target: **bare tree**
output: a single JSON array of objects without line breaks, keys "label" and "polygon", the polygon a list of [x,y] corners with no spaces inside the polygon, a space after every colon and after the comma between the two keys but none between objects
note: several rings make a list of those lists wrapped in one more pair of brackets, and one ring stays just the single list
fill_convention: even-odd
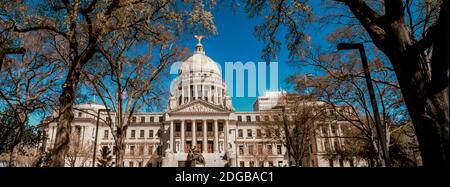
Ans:
[{"label": "bare tree", "polygon": [[99,63],[97,67],[89,68],[84,75],[95,95],[98,96],[107,109],[115,111],[114,118],[108,113],[110,119],[115,118],[113,123],[109,123],[115,142],[116,150],[116,166],[121,167],[123,162],[123,158],[125,151],[125,135],[128,127],[132,121],[132,116],[144,107],[154,104],[158,104],[163,94],[160,90],[163,87],[159,86],[160,76],[164,71],[166,66],[178,59],[182,51],[176,48],[171,48],[173,39],[168,38],[164,41],[160,41],[146,44],[159,49],[150,52],[158,52],[158,57],[148,57],[144,56],[130,57],[124,55],[131,52],[130,47],[138,42],[132,38],[117,37],[115,41],[107,48],[101,50],[102,54],[109,65],[108,69],[101,65],[104,63]]},{"label": "bare tree", "polygon": [[25,51],[25,49],[19,45],[18,44],[17,40],[13,32],[13,20],[7,14],[8,12],[17,9],[21,9],[19,8],[23,6],[16,6],[7,2],[0,2],[0,72],[2,72],[3,64],[7,56],[13,56],[24,55]]},{"label": "bare tree", "polygon": [[[337,12],[342,16],[335,16],[335,23],[353,24],[354,28],[362,27],[369,39],[389,60],[397,79],[407,108],[416,130],[425,166],[435,166],[440,167],[449,165],[449,149],[448,145],[449,139],[449,107],[448,103],[449,87],[448,44],[448,1],[423,1],[403,0],[381,1],[347,0],[332,0],[325,3],[335,3],[347,7],[346,11]],[[275,1],[247,0],[245,5],[245,9],[251,17],[256,16],[264,16],[264,22],[255,28],[255,35],[266,43],[263,52],[263,57],[269,61],[280,49],[281,43],[276,37],[283,26],[287,29],[286,36],[286,46],[290,52],[290,57],[301,57],[308,52],[309,38],[304,31],[305,25],[311,21],[312,10],[305,0],[279,0]]]},{"label": "bare tree", "polygon": [[325,120],[324,112],[326,107],[321,103],[314,100],[311,96],[299,95],[286,95],[280,98],[280,105],[282,106],[282,110],[277,109],[265,111],[262,115],[267,116],[273,116],[274,120],[272,121],[264,121],[264,128],[266,133],[268,133],[269,138],[282,143],[287,148],[287,155],[290,160],[288,161],[293,161],[295,166],[304,166],[303,161],[309,153],[309,147],[316,133],[317,123]]},{"label": "bare tree", "polygon": [[60,78],[61,73],[59,65],[53,57],[51,51],[47,51],[47,45],[37,45],[46,39],[46,35],[28,33],[19,35],[20,39],[26,43],[22,47],[27,50],[22,56],[5,60],[3,63],[4,72],[0,72],[0,103],[5,104],[0,109],[0,116],[6,115],[14,119],[14,125],[8,124],[0,124],[2,128],[5,128],[14,131],[15,137],[9,143],[10,159],[13,160],[14,147],[21,142],[23,137],[25,127],[30,123],[30,117],[34,115],[43,115],[52,110],[56,102],[53,98],[57,91],[56,87]]},{"label": "bare tree", "polygon": [[[335,119],[347,122],[351,129],[345,132],[342,138],[347,138],[351,141],[364,141],[361,143],[350,143],[346,145],[360,146],[353,149],[356,150],[360,149],[368,160],[375,162],[369,165],[380,165],[383,158],[382,152],[379,151],[381,145],[376,133],[373,112],[368,104],[369,98],[364,78],[360,64],[356,58],[356,54],[352,53],[343,57],[337,53],[333,53],[316,57],[309,57],[315,61],[307,64],[316,68],[320,72],[324,74],[320,76],[311,77],[306,81],[303,75],[296,75],[290,78],[289,82],[294,83],[297,90],[303,92],[307,91],[328,104],[335,114]],[[391,72],[380,59],[376,58],[371,63],[373,64],[371,70],[375,84],[377,96],[377,100],[381,110],[381,122],[384,129],[382,134],[386,137],[387,143],[386,147],[389,149],[391,134],[399,129],[401,125],[410,121],[400,93],[399,86],[396,84]],[[342,152],[338,154],[345,155]]]},{"label": "bare tree", "polygon": [[[207,26],[203,28],[215,29],[210,13],[206,9],[198,8],[193,12],[186,11],[195,7],[203,7],[201,2],[165,0],[161,1],[145,0],[94,0],[90,1],[78,0],[71,0],[35,2],[26,4],[27,11],[12,11],[7,13],[14,18],[14,32],[46,32],[52,35],[51,42],[54,46],[54,50],[60,54],[60,58],[66,65],[66,76],[59,99],[60,106],[58,111],[59,117],[55,148],[53,150],[52,166],[64,166],[64,158],[68,150],[71,130],[70,124],[73,119],[73,106],[83,68],[90,62],[92,58],[101,55],[102,46],[118,34],[126,35],[145,40],[161,40],[161,37],[165,37],[163,33],[171,33],[176,34],[186,29],[199,27],[185,27],[185,21],[189,22],[191,26]],[[186,8],[180,10],[180,6]]]},{"label": "bare tree", "polygon": [[82,167],[87,166],[86,164],[89,159],[92,155],[93,151],[93,145],[89,142],[84,142],[83,138],[81,135],[81,130],[80,128],[75,126],[75,133],[71,133],[71,139],[69,149],[66,156],[66,163],[71,167]]}]

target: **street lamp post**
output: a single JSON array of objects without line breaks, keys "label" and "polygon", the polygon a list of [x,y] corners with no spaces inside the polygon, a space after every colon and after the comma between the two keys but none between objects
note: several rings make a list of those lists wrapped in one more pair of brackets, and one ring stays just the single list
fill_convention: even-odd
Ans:
[{"label": "street lamp post", "polygon": [[94,143],[93,158],[92,167],[95,167],[95,162],[96,152],[97,146],[98,132],[99,124],[100,116],[100,112],[108,112],[111,110],[107,109],[99,109],[97,112],[97,121],[96,126],[95,139]]},{"label": "street lamp post", "polygon": [[383,134],[382,126],[381,125],[381,121],[375,96],[370,73],[365,52],[364,45],[361,43],[340,43],[336,46],[338,50],[348,50],[355,49],[359,50],[363,67],[365,77],[367,84],[368,89],[371,103],[374,114],[376,126],[377,134],[379,138],[379,143],[381,140],[381,146],[384,156],[384,158],[385,166],[389,166],[389,161],[390,159],[386,143],[386,138]]}]

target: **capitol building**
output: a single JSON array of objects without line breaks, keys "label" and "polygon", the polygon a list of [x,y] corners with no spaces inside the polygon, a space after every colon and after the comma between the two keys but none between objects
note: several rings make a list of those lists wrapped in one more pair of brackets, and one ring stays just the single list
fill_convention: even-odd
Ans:
[{"label": "capitol building", "polygon": [[[239,112],[234,110],[231,97],[227,94],[227,86],[222,79],[222,75],[218,64],[205,54],[203,46],[200,42],[196,46],[194,54],[182,63],[178,76],[171,88],[166,111],[160,112],[147,112],[135,113],[131,118],[126,132],[124,164],[125,167],[181,167],[186,166],[186,160],[190,151],[194,149],[202,155],[205,161],[203,166],[208,167],[285,167],[290,163],[286,148],[283,143],[265,136],[263,125],[263,121],[277,120],[269,116],[264,116],[264,111],[271,110],[273,105],[285,92],[268,92],[264,95],[257,98],[251,112]],[[106,106],[96,103],[86,103],[75,106],[72,134],[77,135],[71,138],[71,142],[78,142],[77,146],[81,149],[76,155],[68,155],[74,159],[74,166],[92,166],[93,145],[97,141],[96,158],[100,157],[100,149],[105,146],[112,150],[114,146],[113,128],[108,127],[104,122],[110,120],[114,123],[115,113],[110,111],[111,120],[104,110]],[[317,167],[340,166],[352,166],[357,163],[339,160],[331,160],[324,156],[326,149],[332,149],[341,143],[338,137],[342,134],[339,125],[336,127],[329,124],[321,127],[320,132],[323,136],[316,136],[310,143],[310,147],[303,166]],[[51,150],[55,142],[57,123],[53,122],[42,127],[46,138],[42,143],[43,150]],[[328,135],[334,138],[323,138]]]}]

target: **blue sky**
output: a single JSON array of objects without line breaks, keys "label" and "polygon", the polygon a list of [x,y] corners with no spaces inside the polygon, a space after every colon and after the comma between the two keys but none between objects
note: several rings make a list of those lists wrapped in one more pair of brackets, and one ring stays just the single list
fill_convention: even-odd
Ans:
[{"label": "blue sky", "polygon": [[[206,39],[202,42],[205,47],[206,54],[223,67],[224,67],[225,62],[235,62],[239,61],[243,63],[250,61],[257,63],[264,60],[261,57],[261,51],[263,47],[262,41],[258,41],[256,37],[253,34],[253,29],[255,25],[261,23],[261,19],[254,18],[250,19],[244,11],[233,11],[228,7],[224,6],[219,8],[214,9],[213,14],[218,33],[217,35],[211,36]],[[288,51],[283,46],[280,52],[279,52],[277,61],[279,70],[278,85],[284,90],[289,90],[290,86],[286,84],[286,78],[296,73],[314,73],[312,69],[308,67],[293,67],[287,63],[288,55]],[[311,24],[306,31],[311,36],[313,45],[317,45],[326,46],[326,42],[324,39],[327,33],[327,27],[318,30],[315,24]],[[252,111],[254,102],[257,97],[247,97],[247,92],[245,92],[245,97],[233,97],[233,105],[237,111]],[[185,45],[193,50],[193,49],[197,42],[193,37],[192,40]],[[318,9],[315,11],[321,11],[316,0],[313,4],[313,6]],[[284,33],[280,32],[278,37],[283,41],[284,37]],[[224,76],[224,70],[222,70],[222,75]],[[247,87],[247,82],[245,82],[245,87]],[[269,69],[269,65],[265,68]]]}]

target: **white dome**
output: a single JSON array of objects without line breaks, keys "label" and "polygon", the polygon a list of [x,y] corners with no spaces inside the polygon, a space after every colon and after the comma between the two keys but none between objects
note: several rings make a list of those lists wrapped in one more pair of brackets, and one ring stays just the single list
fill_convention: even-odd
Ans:
[{"label": "white dome", "polygon": [[188,58],[182,65],[181,69],[181,73],[198,72],[203,72],[214,73],[220,75],[221,75],[221,72],[219,68],[217,63],[216,63],[210,58],[203,53],[197,53],[199,52],[195,53],[194,54],[194,55]]},{"label": "white dome", "polygon": [[85,104],[76,105],[75,108],[82,109],[92,109],[97,110],[101,109],[105,109],[107,108],[103,105],[96,103],[83,103]]}]

